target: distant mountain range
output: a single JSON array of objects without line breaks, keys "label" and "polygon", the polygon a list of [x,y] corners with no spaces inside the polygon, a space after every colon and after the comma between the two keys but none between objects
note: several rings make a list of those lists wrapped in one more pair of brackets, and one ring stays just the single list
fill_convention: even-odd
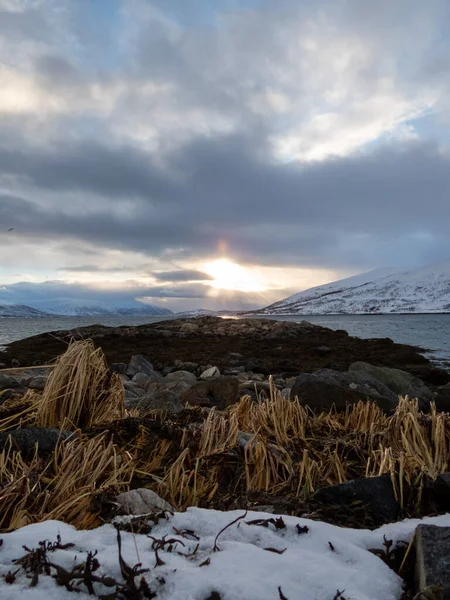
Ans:
[{"label": "distant mountain range", "polygon": [[155,316],[173,315],[173,312],[168,309],[146,304],[141,304],[137,306],[119,307],[113,307],[101,304],[91,304],[87,301],[79,300],[68,298],[59,298],[33,302],[33,306],[18,304],[10,304],[4,303],[0,304],[0,317],[37,317],[60,316]]},{"label": "distant mountain range", "polygon": [[262,315],[288,315],[359,314],[412,313],[441,313],[450,312],[450,261],[408,271],[399,272],[392,269],[380,269],[306,290],[257,311],[251,311]]}]

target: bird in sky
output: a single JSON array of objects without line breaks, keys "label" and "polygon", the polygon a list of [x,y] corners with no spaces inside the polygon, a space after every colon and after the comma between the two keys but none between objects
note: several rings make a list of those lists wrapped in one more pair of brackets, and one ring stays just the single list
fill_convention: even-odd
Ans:
[{"label": "bird in sky", "polygon": [[14,231],[16,229],[14,228],[10,228],[9,227],[8,232]]}]

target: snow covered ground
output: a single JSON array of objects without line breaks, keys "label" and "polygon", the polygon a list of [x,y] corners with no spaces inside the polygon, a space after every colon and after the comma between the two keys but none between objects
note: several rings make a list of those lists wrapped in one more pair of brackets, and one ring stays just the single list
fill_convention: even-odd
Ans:
[{"label": "snow covered ground", "polygon": [[[221,533],[217,540],[218,549],[214,551],[217,534],[235,519],[244,515],[243,511],[223,512],[192,508],[159,521],[149,535],[159,541],[165,536],[173,541],[157,552],[164,564],[157,566],[153,540],[146,535],[121,532],[123,560],[131,567],[140,562],[148,571],[144,576],[150,588],[159,600],[206,600],[212,598],[224,600],[277,600],[284,597],[290,600],[333,600],[339,590],[347,600],[399,600],[402,592],[402,581],[381,559],[367,550],[383,548],[383,536],[396,542],[408,542],[418,523],[429,523],[450,527],[450,515],[419,520],[409,520],[384,526],[376,531],[346,529],[320,522],[283,515],[285,527],[278,530],[271,522],[267,527],[247,523],[256,519],[271,519],[275,515],[251,512]],[[37,587],[30,587],[30,578],[21,570],[13,584],[7,584],[1,576],[19,568],[12,562],[28,553],[22,545],[34,550],[42,540],[54,542],[59,534],[63,544],[74,543],[73,547],[48,553],[49,560],[69,571],[85,560],[87,552],[96,550],[100,567],[95,572],[97,577],[108,576],[123,583],[118,557],[117,534],[113,525],[105,525],[93,531],[78,531],[62,522],[49,521],[31,525],[0,537],[3,541],[0,551],[0,599],[5,600],[25,600],[82,599],[90,597],[82,584],[83,592],[75,595],[57,584],[53,577],[41,575]],[[96,594],[106,594],[114,589],[95,582]],[[139,584],[141,575],[135,581]]]}]

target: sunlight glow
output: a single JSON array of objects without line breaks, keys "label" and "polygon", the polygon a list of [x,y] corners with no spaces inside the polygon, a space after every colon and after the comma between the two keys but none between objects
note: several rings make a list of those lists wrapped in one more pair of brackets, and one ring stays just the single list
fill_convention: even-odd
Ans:
[{"label": "sunlight glow", "polygon": [[241,266],[226,259],[218,259],[202,266],[202,270],[214,278],[209,284],[216,289],[222,289],[249,292],[260,292],[266,289],[259,277],[249,269]]}]

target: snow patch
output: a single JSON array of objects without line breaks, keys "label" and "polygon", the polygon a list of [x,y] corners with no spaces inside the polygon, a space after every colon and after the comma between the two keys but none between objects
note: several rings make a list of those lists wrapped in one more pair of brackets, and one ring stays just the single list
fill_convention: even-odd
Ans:
[{"label": "snow patch", "polygon": [[[176,513],[154,526],[150,536],[161,539],[165,535],[180,541],[171,551],[159,550],[158,554],[165,564],[155,568],[155,553],[152,549],[152,539],[144,535],[122,532],[122,556],[131,567],[139,562],[150,571],[144,575],[148,584],[160,600],[205,600],[216,590],[222,600],[273,600],[280,597],[279,588],[287,599],[331,600],[339,589],[348,600],[398,600],[402,593],[402,581],[382,560],[367,550],[383,547],[383,535],[395,542],[409,540],[419,522],[450,526],[450,515],[405,521],[384,526],[376,531],[347,529],[320,522],[294,517],[282,516],[286,527],[281,529],[246,524],[249,520],[274,518],[271,514],[251,512],[222,532],[217,541],[219,552],[213,550],[217,534],[234,520],[244,515],[243,511],[222,512],[204,509],[192,508],[183,513]],[[69,570],[84,560],[88,550],[96,550],[101,567],[95,574],[113,576],[119,583],[123,581],[119,567],[116,532],[113,525],[105,525],[91,531],[78,531],[63,522],[49,521],[25,527],[2,536],[4,545],[0,548],[0,575],[16,568],[12,561],[25,555],[24,545],[35,549],[42,540],[55,541],[59,533],[63,543],[73,542],[75,546],[66,550],[57,550],[51,554],[51,561]],[[37,587],[29,588],[30,580],[20,571],[14,584],[9,585],[0,577],[0,597],[10,600],[33,600],[74,599],[73,594],[58,586],[52,577],[41,575]],[[191,529],[199,539],[176,532]],[[97,583],[97,592],[105,594],[109,589]],[[79,600],[90,598],[85,591],[76,596]],[[307,532],[299,534],[297,526],[307,528]],[[281,554],[266,549],[277,549]]]}]

